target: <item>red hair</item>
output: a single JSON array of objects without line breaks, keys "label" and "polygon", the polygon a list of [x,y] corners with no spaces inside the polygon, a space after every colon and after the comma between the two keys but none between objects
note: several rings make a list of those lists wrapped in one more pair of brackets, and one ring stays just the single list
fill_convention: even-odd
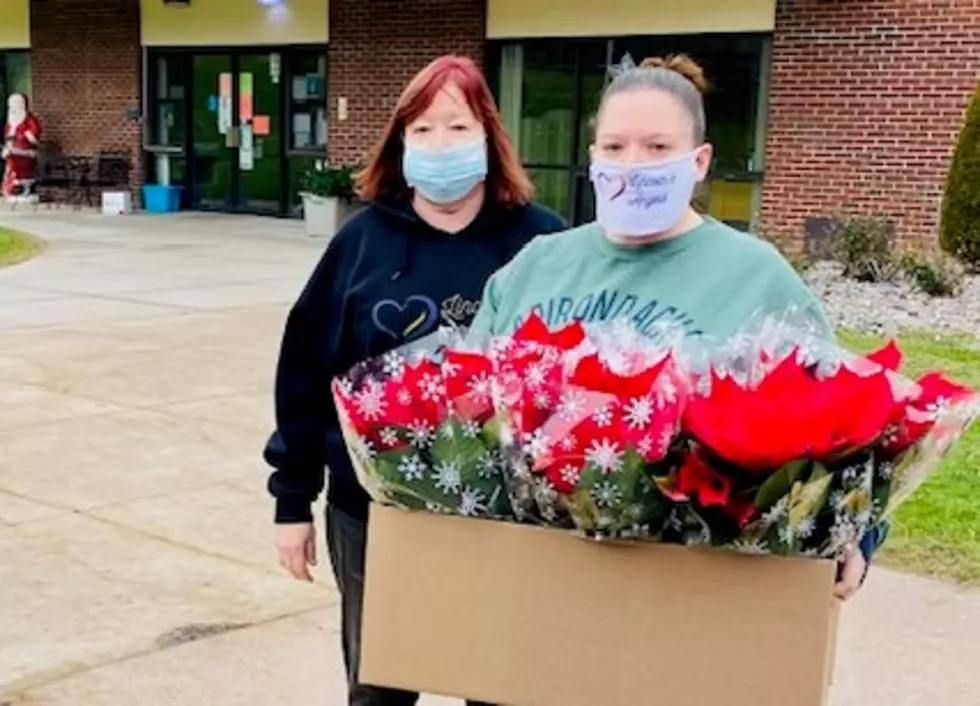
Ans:
[{"label": "red hair", "polygon": [[459,88],[476,118],[483,126],[487,136],[488,171],[486,182],[486,196],[494,203],[505,205],[522,205],[531,202],[534,191],[508,136],[485,78],[473,60],[466,57],[448,55],[438,58],[423,69],[410,81],[399,98],[393,113],[365,168],[356,176],[357,192],[364,201],[403,196],[409,190],[402,174],[403,136],[406,128],[429,108],[438,93],[451,84]]}]

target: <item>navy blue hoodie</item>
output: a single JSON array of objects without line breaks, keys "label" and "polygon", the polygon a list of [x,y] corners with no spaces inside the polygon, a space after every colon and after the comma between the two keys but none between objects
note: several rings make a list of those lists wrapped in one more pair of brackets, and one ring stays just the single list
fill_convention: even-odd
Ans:
[{"label": "navy blue hoodie", "polygon": [[357,481],[342,438],[330,390],[330,381],[364,359],[375,357],[435,330],[441,323],[468,327],[479,305],[486,280],[536,235],[560,231],[567,226],[557,215],[540,207],[486,208],[465,230],[452,235],[438,231],[421,219],[407,203],[389,204],[373,203],[356,214],[334,237],[289,315],[281,345],[276,384],[276,429],[265,449],[264,458],[274,469],[267,487],[276,500],[276,522],[283,523],[312,521],[311,505],[324,487],[324,469],[329,467],[328,503],[359,519],[366,519],[369,499]]}]

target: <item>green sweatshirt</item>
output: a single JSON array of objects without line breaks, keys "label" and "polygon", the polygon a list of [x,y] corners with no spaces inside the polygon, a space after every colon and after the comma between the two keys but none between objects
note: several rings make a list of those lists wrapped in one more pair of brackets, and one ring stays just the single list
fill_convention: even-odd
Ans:
[{"label": "green sweatshirt", "polygon": [[593,223],[533,240],[510,263],[492,276],[485,288],[481,308],[471,327],[472,335],[510,335],[533,310],[553,328],[576,320],[592,323],[628,317],[639,332],[652,336],[662,335],[665,324],[681,327],[688,336],[702,335],[716,341],[732,335],[756,314],[784,315],[790,308],[811,317],[830,338],[831,330],[815,296],[772,244],[708,218],[703,224],[673,239],[640,247],[617,245],[606,238],[600,225]]}]

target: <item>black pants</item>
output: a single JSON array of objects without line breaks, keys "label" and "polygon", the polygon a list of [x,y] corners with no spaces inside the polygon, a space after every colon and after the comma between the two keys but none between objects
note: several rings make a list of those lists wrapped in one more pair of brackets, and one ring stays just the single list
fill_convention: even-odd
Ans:
[{"label": "black pants", "polygon": [[[366,527],[364,523],[328,505],[326,523],[327,547],[341,598],[341,613],[343,650],[349,685],[349,706],[415,706],[420,694],[358,684],[358,668],[360,656],[361,621],[366,539]],[[467,702],[472,706],[492,706],[473,702]]]}]

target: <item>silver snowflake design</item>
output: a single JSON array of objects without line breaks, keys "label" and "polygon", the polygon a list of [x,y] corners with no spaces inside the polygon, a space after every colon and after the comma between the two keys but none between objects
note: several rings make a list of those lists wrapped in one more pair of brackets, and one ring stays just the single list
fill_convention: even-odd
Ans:
[{"label": "silver snowflake design", "polygon": [[895,425],[891,425],[886,429],[882,440],[885,446],[889,446],[897,443],[901,429]]},{"label": "silver snowflake design", "polygon": [[487,499],[484,493],[477,489],[467,486],[462,491],[460,498],[458,509],[458,514],[469,517],[478,516],[484,514],[488,511]]},{"label": "silver snowflake design", "polygon": [[438,464],[433,471],[432,477],[434,481],[435,487],[447,495],[456,495],[460,493],[462,485],[461,468],[461,463],[457,460],[443,461]]},{"label": "silver snowflake design", "polygon": [[374,421],[382,418],[387,408],[387,402],[383,396],[383,390],[381,386],[376,383],[372,383],[354,395],[354,402],[359,414],[369,421]]},{"label": "silver snowflake design", "polygon": [[402,478],[407,481],[419,481],[423,479],[423,475],[426,467],[423,461],[419,455],[415,454],[403,457],[400,461],[397,469]]},{"label": "silver snowflake design", "polygon": [[833,509],[838,510],[844,506],[847,501],[847,497],[846,493],[840,490],[834,490],[829,497],[829,504]]},{"label": "silver snowflake design", "polygon": [[880,475],[884,479],[889,479],[893,477],[895,470],[894,464],[890,462],[885,462],[880,465],[877,469]]},{"label": "silver snowflake design", "polygon": [[342,393],[346,396],[352,396],[354,389],[354,383],[349,377],[345,377],[338,380],[338,384]]},{"label": "silver snowflake design", "polygon": [[558,411],[559,417],[565,421],[574,421],[583,417],[586,405],[586,399],[583,393],[573,389],[564,391],[559,404]]},{"label": "silver snowflake design", "polygon": [[428,401],[436,401],[445,397],[446,393],[446,387],[444,379],[440,375],[425,374],[419,384],[423,400]]},{"label": "silver snowflake design", "polygon": [[629,401],[625,407],[624,418],[631,429],[638,430],[643,429],[649,426],[653,418],[654,412],[654,407],[653,400],[648,396],[643,396]]},{"label": "silver snowflake design", "polygon": [[434,440],[435,430],[431,424],[423,420],[416,420],[408,427],[408,433],[411,444],[417,448],[422,449],[429,448]]},{"label": "silver snowflake design", "polygon": [[361,453],[369,459],[373,459],[377,457],[377,450],[373,441],[369,440],[361,440]]},{"label": "silver snowflake design", "polygon": [[774,505],[762,515],[762,521],[765,526],[770,526],[774,524],[784,517],[788,513],[789,507],[789,498],[783,497]]},{"label": "silver snowflake design", "polygon": [[586,458],[589,463],[597,467],[604,473],[609,474],[620,471],[622,467],[624,452],[616,443],[604,438],[600,441],[594,441],[586,453]]},{"label": "silver snowflake design", "polygon": [[794,528],[789,524],[779,527],[778,534],[781,541],[786,544],[790,544],[794,542],[795,536]]},{"label": "silver snowflake design", "polygon": [[536,459],[540,458],[548,454],[551,448],[551,441],[547,434],[541,429],[538,429],[525,437],[523,448],[524,453]]},{"label": "silver snowflake design", "polygon": [[541,410],[548,410],[551,406],[551,397],[545,390],[539,390],[534,394],[533,403],[535,408]]},{"label": "silver snowflake design", "polygon": [[396,398],[399,404],[403,406],[411,406],[414,400],[412,394],[407,388],[403,388],[397,392]]},{"label": "silver snowflake design", "polygon": [[658,382],[655,391],[655,396],[657,407],[664,407],[676,403],[678,399],[679,393],[678,389],[673,380],[668,377],[662,377]]},{"label": "silver snowflake design", "polygon": [[561,438],[561,439],[558,443],[559,448],[563,451],[567,453],[574,451],[578,444],[578,440],[573,434],[569,433]]},{"label": "silver snowflake design", "polygon": [[603,428],[611,425],[613,420],[613,413],[611,408],[607,405],[599,408],[593,413],[592,418],[595,423],[598,427]]},{"label": "silver snowflake design", "polygon": [[552,483],[546,478],[542,478],[535,483],[534,492],[534,497],[537,503],[542,506],[549,506],[554,504],[558,498],[558,494],[556,489]]},{"label": "silver snowflake design", "polygon": [[537,362],[528,366],[525,376],[525,380],[528,386],[532,389],[537,389],[544,385],[547,379],[548,370],[548,366],[541,362]]},{"label": "silver snowflake design", "polygon": [[502,465],[502,459],[499,453],[495,450],[486,450],[477,461],[478,467],[478,474],[481,478],[486,479],[492,478],[498,472]]},{"label": "silver snowflake design", "polygon": [[617,484],[607,481],[598,484],[592,489],[591,494],[594,501],[599,508],[611,508],[622,500],[622,494],[620,489]]},{"label": "silver snowflake design", "polygon": [[481,373],[473,378],[468,382],[469,395],[478,403],[489,403],[492,398],[493,385],[492,378],[485,373]]},{"label": "silver snowflake design", "polygon": [[451,378],[458,374],[461,369],[462,371],[462,366],[445,359],[440,366],[442,376],[445,378]]},{"label": "silver snowflake design", "polygon": [[807,539],[813,536],[816,529],[816,523],[814,519],[810,517],[805,517],[796,526],[795,531],[797,536],[802,539]]},{"label": "silver snowflake design", "polygon": [[451,423],[445,423],[440,429],[440,434],[443,439],[450,440],[454,439],[456,433],[455,426]]},{"label": "silver snowflake design", "polygon": [[648,459],[653,453],[654,445],[654,441],[650,436],[646,436],[638,442],[637,449],[641,456]]},{"label": "silver snowflake design", "polygon": [[399,437],[397,429],[390,427],[385,427],[380,433],[380,438],[383,445],[390,447],[397,445],[399,441]]},{"label": "silver snowflake design", "polygon": [[561,468],[559,472],[562,481],[573,486],[577,485],[581,477],[582,470],[574,465],[568,464]]},{"label": "silver snowflake design", "polygon": [[479,423],[473,420],[466,420],[462,426],[462,432],[465,438],[474,439],[480,435],[481,427]]},{"label": "silver snowflake design", "polygon": [[389,378],[396,379],[400,379],[404,374],[406,362],[403,356],[394,350],[385,354],[382,359],[382,366],[384,374]]}]

